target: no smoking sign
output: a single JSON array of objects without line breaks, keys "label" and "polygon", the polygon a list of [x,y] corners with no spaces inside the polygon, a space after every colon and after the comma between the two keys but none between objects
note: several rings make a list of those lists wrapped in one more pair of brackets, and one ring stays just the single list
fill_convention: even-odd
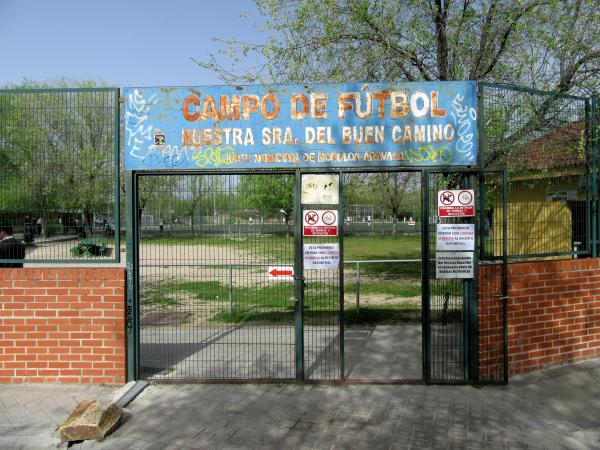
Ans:
[{"label": "no smoking sign", "polygon": [[303,236],[338,236],[338,215],[337,211],[331,210],[305,210],[303,216]]},{"label": "no smoking sign", "polygon": [[470,189],[465,189],[461,190],[442,190],[438,191],[438,215],[441,217],[469,217],[475,215],[474,200],[474,190]]}]

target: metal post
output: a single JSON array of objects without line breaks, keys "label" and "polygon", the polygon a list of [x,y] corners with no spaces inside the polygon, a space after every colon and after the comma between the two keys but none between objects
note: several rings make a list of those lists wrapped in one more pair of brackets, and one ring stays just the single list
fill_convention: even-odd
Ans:
[{"label": "metal post", "polygon": [[360,300],[360,261],[356,261],[356,290],[357,288],[356,295],[356,314],[357,318],[359,316]]},{"label": "metal post", "polygon": [[228,264],[228,276],[229,296],[229,311],[231,315],[233,312],[233,284],[232,267],[232,263]]},{"label": "metal post", "polygon": [[[476,246],[473,255],[473,260],[474,280],[465,280],[465,291],[467,299],[465,306],[465,311],[467,320],[465,329],[467,338],[465,348],[466,363],[465,366],[465,380],[475,380],[478,378],[479,358],[479,345],[478,339],[479,335],[478,314],[478,268],[479,258]],[[477,179],[479,182],[478,189],[482,190],[485,180],[485,175],[480,172],[478,177],[474,175],[467,175],[466,179],[467,183],[467,188],[475,188]],[[476,231],[474,236],[478,236],[477,227],[484,228],[485,218],[485,211],[483,202],[482,201],[478,209],[475,224]],[[485,247],[485,243],[480,241],[479,245]],[[479,236],[485,236],[483,232]]]},{"label": "metal post", "polygon": [[137,226],[138,221],[137,206],[137,189],[136,176],[130,171],[125,172],[126,200],[126,211],[127,215],[126,240],[127,254],[126,269],[127,285],[126,328],[127,350],[127,377],[128,381],[133,381],[138,379],[139,357],[138,353],[139,345],[139,314],[137,298],[137,278],[138,260],[137,255],[138,251]]},{"label": "metal post", "polygon": [[301,173],[298,169],[295,173],[294,199],[295,223],[294,233],[295,249],[294,269],[295,289],[295,357],[296,379],[300,380],[304,380],[304,339],[303,316],[304,285],[303,262],[302,212],[301,196]]},{"label": "metal post", "polygon": [[339,194],[338,219],[341,218],[338,222],[338,226],[339,230],[338,237],[340,254],[340,258],[338,271],[339,275],[339,331],[340,335],[339,346],[339,352],[340,380],[345,380],[345,334],[344,311],[344,226],[345,206],[343,188],[344,188],[343,177],[343,172],[340,170],[338,180],[339,184],[338,189]]},{"label": "metal post", "polygon": [[120,88],[115,88],[114,94],[116,98],[115,99],[113,115],[113,142],[115,171],[114,178],[115,187],[114,188],[114,208],[113,212],[114,216],[113,223],[114,221],[115,245],[115,262],[120,263],[120,196],[120,112]]},{"label": "metal post", "polygon": [[431,379],[430,374],[430,357],[429,353],[430,345],[430,333],[431,335],[430,322],[429,291],[429,268],[430,264],[429,237],[429,184],[430,182],[429,173],[425,169],[421,173],[421,187],[422,193],[421,204],[422,226],[421,230],[422,236],[421,242],[422,244],[422,338],[422,376],[425,382],[429,383]]}]

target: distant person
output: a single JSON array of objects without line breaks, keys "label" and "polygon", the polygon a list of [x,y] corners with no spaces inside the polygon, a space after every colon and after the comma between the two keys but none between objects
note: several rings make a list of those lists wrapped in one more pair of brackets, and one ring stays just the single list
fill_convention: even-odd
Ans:
[{"label": "distant person", "polygon": [[[12,225],[0,224],[0,259],[25,259],[25,244],[13,236]],[[0,267],[7,268],[19,268],[23,267],[23,262],[0,262]]]},{"label": "distant person", "polygon": [[161,236],[163,233],[165,222],[164,218],[162,217],[160,217],[159,224],[159,230]]},{"label": "distant person", "polygon": [[27,215],[25,218],[24,227],[24,240],[25,244],[31,244],[34,242],[35,236],[35,226],[34,219],[29,219],[31,218]]},{"label": "distant person", "polygon": [[251,226],[253,222],[253,218],[251,217],[249,217],[248,221]]}]

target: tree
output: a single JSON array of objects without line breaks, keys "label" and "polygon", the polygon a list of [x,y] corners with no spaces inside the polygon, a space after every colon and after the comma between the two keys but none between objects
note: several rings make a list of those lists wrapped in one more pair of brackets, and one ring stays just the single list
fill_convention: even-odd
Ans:
[{"label": "tree", "polygon": [[[11,211],[17,215],[34,213],[47,223],[50,213],[56,220],[56,215],[81,213],[83,221],[91,228],[95,212],[105,214],[112,209],[114,184],[114,142],[113,109],[105,95],[94,92],[65,92],[44,90],[37,92],[6,92],[0,95],[0,152],[4,162],[1,175],[5,186],[10,186],[9,194],[2,198],[2,209]],[[95,82],[85,82],[69,83],[63,79],[50,84],[27,81],[21,86],[11,86],[15,88],[36,88],[63,87],[73,84],[77,87],[95,87]]]},{"label": "tree", "polygon": [[[600,12],[596,0],[404,0],[293,0],[282,2],[275,0],[256,0],[259,10],[267,19],[268,40],[261,43],[250,43],[233,40],[219,40],[225,45],[222,51],[199,64],[214,71],[227,83],[247,82],[282,83],[372,81],[421,81],[469,79],[519,84],[561,93],[589,93],[597,90],[600,84]],[[250,71],[232,71],[229,67],[239,67],[252,54],[264,62],[262,66]]]},{"label": "tree", "polygon": [[370,177],[368,182],[371,187],[379,193],[379,204],[388,210],[391,214],[393,223],[392,234],[395,238],[397,235],[397,224],[402,215],[405,198],[409,192],[413,191],[416,183],[416,176],[414,172],[393,172],[389,173],[374,174]]},{"label": "tree", "polygon": [[294,208],[294,177],[291,175],[245,175],[240,177],[238,187],[238,196],[247,206],[256,210],[257,212],[277,217],[282,215],[285,220],[285,229],[286,237],[289,236],[289,218],[291,218]]},{"label": "tree", "polygon": [[[268,19],[265,28],[268,35],[264,42],[252,43],[220,39],[223,49],[199,65],[215,72],[227,83],[282,83],[475,80],[525,86],[551,92],[555,95],[542,96],[511,91],[501,98],[492,98],[492,102],[503,108],[484,112],[486,133],[489,121],[499,119],[487,140],[486,154],[481,156],[487,167],[497,167],[523,151],[535,139],[584,119],[583,106],[565,98],[563,94],[590,95],[600,89],[600,9],[596,0],[291,0],[283,2],[275,0],[256,0],[259,11]],[[233,70],[251,58],[257,58],[263,64],[251,70]],[[490,96],[503,93],[490,90]]]}]

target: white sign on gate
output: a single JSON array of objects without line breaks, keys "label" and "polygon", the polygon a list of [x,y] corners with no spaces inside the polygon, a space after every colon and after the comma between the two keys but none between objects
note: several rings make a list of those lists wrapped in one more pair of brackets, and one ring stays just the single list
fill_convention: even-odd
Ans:
[{"label": "white sign on gate", "polygon": [[475,238],[475,224],[436,224],[436,250],[448,251],[467,250],[474,250]]},{"label": "white sign on gate", "polygon": [[436,278],[441,279],[474,279],[473,256],[473,252],[458,252],[436,252]]},{"label": "white sign on gate", "polygon": [[303,174],[301,177],[301,204],[339,204],[339,175],[335,174]]},{"label": "white sign on gate", "polygon": [[339,244],[335,243],[327,244],[318,244],[303,244],[304,262],[304,269],[338,269],[339,267],[340,257]]}]

